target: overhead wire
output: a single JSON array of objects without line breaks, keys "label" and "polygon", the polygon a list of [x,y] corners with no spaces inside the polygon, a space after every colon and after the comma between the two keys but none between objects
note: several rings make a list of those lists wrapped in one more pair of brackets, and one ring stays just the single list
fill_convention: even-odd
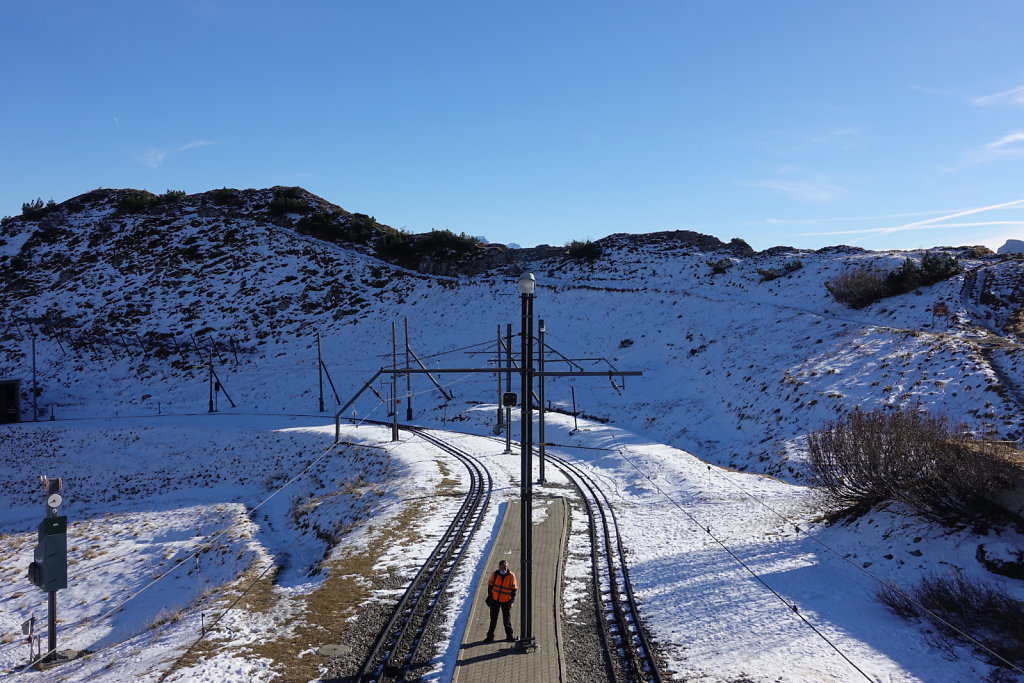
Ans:
[{"label": "overhead wire", "polygon": [[[465,351],[479,347],[492,344],[494,341],[493,339],[450,350],[422,356],[419,358],[422,360],[439,357],[451,354]],[[389,356],[392,354],[387,354],[385,355]]]},{"label": "overhead wire", "polygon": [[865,672],[830,639],[822,632],[800,612],[795,602],[791,604],[759,575],[740,557],[711,531],[711,527],[704,525],[663,489],[624,452],[624,448],[620,445],[609,427],[608,432],[611,437],[612,442],[619,446],[617,450],[620,455],[663,496],[684,514],[716,543],[735,561],[755,579],[777,598],[849,664],[868,681],[874,680]]},{"label": "overhead wire", "polygon": [[[1024,673],[1022,669],[998,654],[968,634],[964,632],[922,605],[897,586],[885,581],[863,567],[856,564],[851,561],[841,553],[820,539],[813,533],[807,532],[807,536],[816,543],[827,549],[849,565],[860,571],[884,587],[897,593],[923,611],[923,612],[949,628],[986,652],[1020,673]],[[730,484],[793,526],[798,534],[802,528],[795,522],[773,508],[763,501],[741,487],[715,468],[715,472],[718,476],[723,478]],[[625,459],[660,492],[679,508],[679,504],[664,492],[634,461],[624,454],[620,448],[619,453]],[[558,335],[547,332],[549,336],[571,345],[571,341],[563,338]],[[722,544],[710,531],[710,527],[705,530],[717,543]],[[694,519],[694,521],[700,528],[705,529],[701,524]],[[768,588],[774,592],[767,584],[761,581]],[[747,571],[752,571],[746,566]],[[683,510],[685,514],[690,515]]]},{"label": "overhead wire", "polygon": [[[207,627],[205,623],[200,635],[175,661],[181,661],[198,646],[221,620],[263,579],[270,570],[278,565],[272,558],[257,576]],[[288,551],[298,540],[301,534],[295,534],[290,542],[283,547],[281,551]],[[169,669],[160,676],[159,681],[164,681],[173,670]]]},{"label": "overhead wire", "polygon": [[[1017,672],[1024,673],[1022,669],[930,610],[897,586],[880,578],[865,568],[854,563],[837,550],[833,548],[812,533],[808,532],[793,521],[732,481],[716,468],[709,467],[709,472],[712,471],[743,493],[794,527],[798,532],[805,531],[805,535],[831,552],[848,564],[871,578],[885,588],[895,592],[930,616],[960,635],[973,644],[1004,663]],[[704,527],[656,484],[652,478],[624,453],[622,448],[612,434],[612,440],[617,446],[620,455],[674,505],[679,508],[703,530],[718,543],[723,545],[711,532],[709,527]],[[764,585],[774,592],[762,579]],[[793,609],[799,615],[794,604]]]},{"label": "overhead wire", "polygon": [[871,578],[885,588],[894,591],[929,616],[963,637],[989,654],[995,657],[1020,673],[1024,673],[1024,670],[1017,666],[927,608],[918,601],[891,582],[887,582],[865,568],[854,563],[846,556],[820,539],[816,535],[802,528],[795,522],[756,496],[745,490],[737,483],[732,481],[716,468],[709,467],[709,471],[713,470],[719,476],[742,493],[761,505],[781,519],[792,525],[798,533],[802,530],[809,539],[825,548],[848,565]]}]

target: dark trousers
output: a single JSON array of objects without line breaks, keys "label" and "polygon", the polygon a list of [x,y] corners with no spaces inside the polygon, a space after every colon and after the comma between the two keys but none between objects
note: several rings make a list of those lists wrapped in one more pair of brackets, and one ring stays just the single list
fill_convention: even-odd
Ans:
[{"label": "dark trousers", "polygon": [[487,633],[487,638],[493,638],[497,622],[499,609],[502,615],[504,629],[507,638],[513,638],[513,632],[510,614],[511,604],[508,602],[500,603],[495,601],[489,605],[490,613],[490,621]]}]

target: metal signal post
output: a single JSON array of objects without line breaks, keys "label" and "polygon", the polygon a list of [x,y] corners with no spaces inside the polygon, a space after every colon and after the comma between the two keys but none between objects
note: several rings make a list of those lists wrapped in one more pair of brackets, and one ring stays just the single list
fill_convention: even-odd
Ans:
[{"label": "metal signal post", "polygon": [[48,594],[48,649],[43,661],[49,662],[63,659],[56,652],[57,644],[56,627],[57,615],[56,592],[67,587],[67,517],[57,515],[57,508],[62,504],[62,478],[50,478],[45,476],[40,477],[47,497],[46,503],[47,517],[39,524],[38,535],[38,542],[34,552],[34,559],[28,568],[28,576],[31,582]]}]

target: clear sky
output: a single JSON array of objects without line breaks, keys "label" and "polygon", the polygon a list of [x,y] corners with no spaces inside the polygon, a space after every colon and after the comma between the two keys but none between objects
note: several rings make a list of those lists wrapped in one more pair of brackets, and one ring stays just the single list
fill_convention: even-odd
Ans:
[{"label": "clear sky", "polygon": [[0,4],[0,215],[20,214],[22,203],[38,197],[60,201],[97,187],[135,187],[157,192],[300,185],[333,202],[413,233],[443,228],[524,246],[600,237],[613,233],[689,229],[723,238],[741,237],[755,247],[853,244],[871,249],[983,244],[996,248],[1007,238],[1024,238],[1024,4],[1018,0],[856,0],[678,0],[662,2],[474,2],[355,0],[292,2],[205,0],[162,2],[88,0],[6,0]]}]

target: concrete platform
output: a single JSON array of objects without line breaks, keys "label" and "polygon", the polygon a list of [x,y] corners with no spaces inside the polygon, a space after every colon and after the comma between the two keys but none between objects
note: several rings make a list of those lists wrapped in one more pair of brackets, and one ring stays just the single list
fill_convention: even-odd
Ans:
[{"label": "concrete platform", "polygon": [[[542,508],[547,512],[541,522],[533,526],[533,635],[538,647],[522,652],[514,642],[499,640],[489,644],[484,643],[490,613],[485,603],[487,580],[501,559],[507,560],[511,570],[518,576],[520,595],[525,589],[520,569],[520,508],[518,500],[510,503],[487,563],[487,570],[475,592],[468,624],[460,651],[453,679],[459,683],[507,683],[562,682],[566,680],[561,631],[561,591],[564,550],[567,542],[569,515],[567,502],[563,497],[537,497],[533,503],[535,519]],[[521,605],[518,600],[512,609],[512,622],[517,639],[521,632]],[[499,616],[496,639],[504,636]]]}]

